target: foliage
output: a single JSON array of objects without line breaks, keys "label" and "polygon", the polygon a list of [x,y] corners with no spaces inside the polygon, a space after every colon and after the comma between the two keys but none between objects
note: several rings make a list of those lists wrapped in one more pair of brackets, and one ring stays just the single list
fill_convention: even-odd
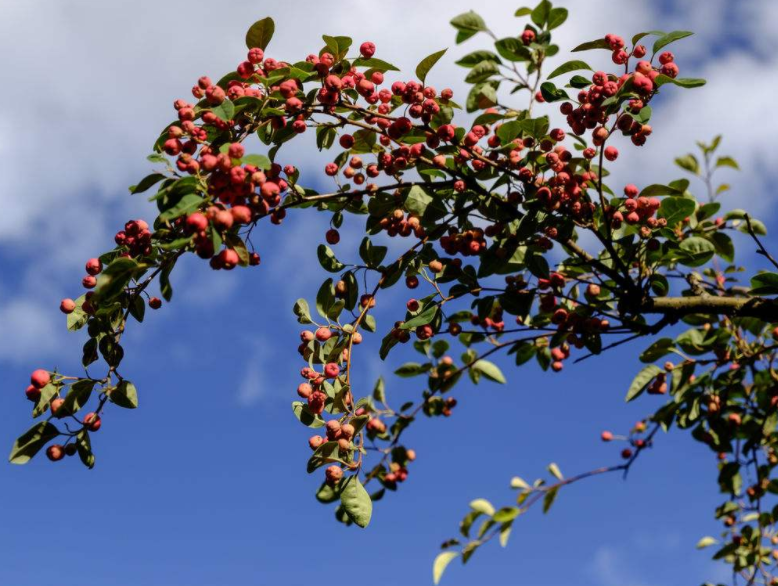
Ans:
[{"label": "foliage", "polygon": [[[23,465],[48,443],[49,460],[77,454],[89,469],[96,463],[90,442],[107,404],[136,409],[139,392],[118,370],[124,356],[122,335],[131,320],[144,321],[146,306],[159,310],[162,300],[148,296],[147,287],[158,278],[164,300],[172,299],[171,275],[182,254],[195,253],[220,271],[260,264],[250,235],[263,219],[280,226],[289,210],[310,208],[330,215],[331,228],[316,253],[327,276],[314,300],[298,299],[292,310],[304,329],[299,349],[303,379],[291,410],[302,424],[318,432],[310,438],[309,473],[325,469],[317,500],[335,506],[337,520],[364,528],[371,520],[374,503],[406,481],[415,452],[404,444],[405,431],[424,418],[450,416],[457,404],[451,393],[463,379],[506,383],[506,376],[488,357],[501,351],[514,356],[517,367],[534,361],[542,370],[560,371],[573,354],[580,360],[683,323],[680,335],[656,339],[639,355],[646,364],[625,391],[627,401],[665,395],[665,404],[623,436],[603,431],[603,441],[623,440],[622,463],[567,477],[552,463],[548,480],[512,480],[516,503],[498,509],[484,499],[474,500],[460,525],[461,538],[447,540],[432,569],[436,584],[453,558],[465,562],[495,535],[504,547],[516,520],[536,502],[547,513],[563,488],[593,475],[627,471],[662,429],[679,428],[710,448],[718,462],[722,504],[714,513],[725,524],[720,540],[704,536],[698,547],[719,546],[714,558],[726,560],[749,583],[770,583],[776,515],[766,500],[778,491],[775,479],[778,376],[773,369],[778,272],[757,272],[746,286],[738,278],[732,231],[747,232],[765,258],[778,266],[759,240],[765,226],[738,209],[717,217],[727,185],[713,186],[715,169],[739,167],[733,158],[719,155],[720,137],[675,162],[703,186],[705,197],[695,197],[688,178],[643,186],[608,186],[606,165],[618,160],[618,141],[638,148],[651,139],[651,102],[657,95],[702,86],[705,80],[679,77],[679,66],[665,47],[692,34],[686,31],[638,33],[628,45],[616,34],[584,43],[572,51],[608,50],[619,73],[596,72],[582,59],[569,60],[544,76],[545,60],[559,53],[551,32],[566,21],[569,12],[546,1],[516,12],[524,27],[516,37],[497,38],[474,11],[453,18],[457,43],[489,38],[494,48],[474,50],[459,60],[471,89],[460,105],[449,88],[439,91],[427,84],[446,49],[420,60],[415,79],[381,88],[394,65],[375,57],[375,46],[367,41],[355,50],[349,37],[324,35],[321,51],[293,64],[265,56],[276,26],[269,17],[253,24],[246,37],[248,59],[215,83],[203,76],[191,90],[197,102],[176,101],[177,118],[160,135],[148,160],[160,168],[129,189],[133,195],[151,192],[159,213],[153,223],[131,220],[116,236],[116,247],[87,263],[86,295],[61,302],[69,330],[86,330],[83,368],[104,360],[105,376],[72,376],[37,370],[27,391],[35,418],[47,415],[16,441],[9,460]],[[380,358],[410,341],[421,357],[398,368],[397,376],[416,379],[424,388],[418,399],[395,408],[381,378],[370,396],[354,397],[350,374],[364,333],[381,336]],[[286,144],[308,132],[322,151],[338,150],[324,170],[334,181],[333,191],[323,194],[303,185],[298,168],[280,162],[294,153]],[[396,286],[425,290],[407,303],[394,324],[378,324],[372,312],[384,289]],[[366,234],[357,251],[334,252],[345,214],[363,217]],[[537,105],[557,101],[570,129],[551,128],[548,116],[536,113]],[[394,259],[381,243],[382,235],[409,239],[407,250]],[[256,135],[265,152],[247,154],[241,142]],[[474,115],[464,126],[453,123],[458,109]],[[506,106],[526,92],[525,108]],[[640,40],[653,38],[651,60]],[[458,361],[452,357],[454,341],[464,348]]]}]

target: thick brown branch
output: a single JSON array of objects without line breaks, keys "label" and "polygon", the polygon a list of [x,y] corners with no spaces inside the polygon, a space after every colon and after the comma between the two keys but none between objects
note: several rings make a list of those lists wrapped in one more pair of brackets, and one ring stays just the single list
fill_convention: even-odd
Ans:
[{"label": "thick brown branch", "polygon": [[778,322],[778,304],[775,300],[753,297],[753,298],[706,295],[704,296],[674,297],[659,297],[646,299],[639,310],[643,313],[687,315],[696,314],[725,315],[735,317],[754,317],[769,322]]}]

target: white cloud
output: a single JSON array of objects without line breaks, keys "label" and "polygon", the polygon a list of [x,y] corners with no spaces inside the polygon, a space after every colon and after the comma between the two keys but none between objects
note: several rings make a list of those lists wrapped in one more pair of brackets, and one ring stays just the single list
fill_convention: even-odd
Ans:
[{"label": "white cloud", "polygon": [[655,586],[654,583],[645,581],[635,572],[633,564],[629,563],[616,549],[610,546],[600,546],[596,551],[592,560],[586,571],[597,583],[603,586]]},{"label": "white cloud", "polygon": [[[278,349],[267,339],[260,334],[252,337],[250,345],[252,349],[248,353],[248,358],[244,367],[244,371],[239,384],[236,398],[239,404],[246,406],[254,405],[261,400],[272,398],[272,389],[275,388],[268,373],[272,373],[279,359]],[[288,393],[284,395],[279,395],[275,398],[289,397]]]},{"label": "white cloud", "polygon": [[0,356],[7,360],[19,363],[34,358],[43,359],[51,357],[59,346],[64,342],[64,333],[62,326],[62,319],[57,319],[58,309],[46,308],[43,304],[19,298],[7,300],[0,297]]},{"label": "white cloud", "polygon": [[[102,3],[68,0],[42,5],[28,0],[4,0],[0,28],[0,52],[4,57],[4,82],[20,98],[0,111],[0,207],[0,253],[26,262],[19,275],[22,287],[6,300],[2,311],[14,319],[3,320],[2,337],[23,339],[27,321],[43,329],[42,319],[58,301],[58,294],[46,300],[39,276],[45,273],[49,290],[65,290],[76,297],[83,261],[111,245],[111,236],[128,217],[150,217],[155,211],[141,196],[129,197],[125,188],[151,170],[144,158],[158,132],[172,118],[172,100],[188,96],[188,89],[200,74],[217,75],[234,67],[244,56],[243,36],[248,24],[270,12],[278,24],[270,55],[288,59],[302,58],[321,46],[320,34],[349,34],[357,41],[374,40],[379,56],[400,66],[409,76],[420,58],[447,45],[451,50],[430,75],[432,85],[453,87],[462,102],[466,88],[461,69],[453,64],[458,56],[488,44],[485,36],[455,47],[449,18],[474,7],[472,0],[456,0],[441,7],[438,3],[402,1],[380,4],[351,0],[324,7],[313,0],[269,7],[245,0],[235,0],[214,19],[212,4],[202,0],[138,1],[131,3]],[[745,172],[733,179],[733,186],[750,205],[767,206],[771,200],[763,137],[777,130],[775,118],[769,115],[778,64],[770,52],[776,47],[768,15],[778,16],[775,3],[768,0],[743,1],[738,33],[753,40],[764,56],[732,51],[707,60],[706,47],[729,34],[733,9],[721,10],[722,1],[681,4],[671,15],[669,24],[659,4],[634,1],[615,12],[609,0],[591,0],[585,8],[572,1],[560,2],[571,9],[571,18],[555,35],[562,49],[549,66],[563,62],[574,44],[614,32],[627,36],[640,30],[673,27],[698,29],[700,35],[678,44],[679,61],[700,62],[692,73],[710,78],[706,89],[685,91],[675,88],[656,113],[655,132],[645,149],[624,148],[616,178],[655,180],[673,177],[671,157],[722,130],[727,137],[723,147],[742,162]],[[311,243],[321,241],[302,220],[289,232],[272,227],[273,246],[260,254],[285,254],[290,275],[289,288],[304,285],[304,267],[315,267]],[[514,3],[492,2],[475,6],[499,36],[516,34],[524,21],[513,18]],[[322,155],[307,146],[285,153],[310,182],[319,181]],[[21,359],[28,345],[0,344],[0,357]],[[235,281],[220,279],[215,291],[230,296]],[[607,60],[607,52],[593,52],[588,58]],[[345,243],[357,239],[344,233]],[[29,320],[17,317],[25,311]]]}]

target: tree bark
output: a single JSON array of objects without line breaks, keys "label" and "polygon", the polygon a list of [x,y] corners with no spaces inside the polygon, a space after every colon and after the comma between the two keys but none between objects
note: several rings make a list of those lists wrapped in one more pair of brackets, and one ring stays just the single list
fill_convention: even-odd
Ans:
[{"label": "tree bark", "polygon": [[771,299],[705,295],[703,296],[673,297],[656,297],[645,300],[641,308],[642,313],[687,315],[696,314],[725,315],[735,317],[753,317],[768,322],[778,322],[778,301]]}]

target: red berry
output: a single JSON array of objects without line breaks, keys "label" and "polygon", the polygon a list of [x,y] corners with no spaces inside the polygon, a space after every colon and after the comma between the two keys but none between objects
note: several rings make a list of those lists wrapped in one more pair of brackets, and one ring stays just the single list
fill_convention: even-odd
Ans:
[{"label": "red berry", "polygon": [[148,302],[149,307],[156,310],[157,309],[161,308],[162,304],[162,302],[159,298],[155,297],[151,297]]},{"label": "red berry", "polygon": [[333,379],[339,375],[340,371],[340,367],[335,363],[329,363],[325,365],[324,372],[325,377]]},{"label": "red berry", "polygon": [[101,426],[101,418],[95,413],[88,413],[84,418],[83,422],[85,427],[90,431],[95,432],[99,430]]},{"label": "red berry", "polygon": [[102,264],[100,260],[96,258],[91,258],[93,259],[88,260],[86,264],[86,272],[90,275],[94,276],[98,274],[102,271]]},{"label": "red berry", "polygon": [[339,243],[340,239],[339,232],[335,229],[331,229],[326,232],[325,236],[327,243],[331,245],[335,245]]},{"label": "red berry", "polygon": [[613,440],[613,436],[612,432],[608,431],[603,431],[601,434],[601,440],[605,442],[609,442]]},{"label": "red berry", "polygon": [[72,313],[75,309],[76,305],[72,299],[66,298],[61,301],[60,306],[60,311],[63,313],[68,314]]},{"label": "red berry", "polygon": [[41,395],[41,390],[33,385],[29,385],[25,392],[27,399],[33,402],[37,403],[37,402]]},{"label": "red berry", "polygon": [[46,451],[47,458],[51,461],[59,461],[64,457],[65,453],[63,446],[56,444],[48,447]]},{"label": "red berry", "polygon": [[618,157],[618,150],[612,146],[607,146],[604,151],[604,157],[609,161],[615,161]]},{"label": "red berry", "polygon": [[361,54],[363,58],[371,58],[375,54],[376,48],[375,44],[369,41],[361,44],[359,49]]},{"label": "red berry", "polygon": [[331,485],[335,484],[340,481],[343,476],[343,470],[339,466],[333,465],[326,469],[325,474],[326,482]]},{"label": "red berry", "polygon": [[65,401],[61,398],[56,398],[50,402],[50,409],[53,416],[60,417],[63,415],[61,414],[57,415]]},{"label": "red berry", "polygon": [[48,371],[41,369],[36,369],[31,375],[31,384],[39,389],[44,387],[51,381],[51,377]]}]

